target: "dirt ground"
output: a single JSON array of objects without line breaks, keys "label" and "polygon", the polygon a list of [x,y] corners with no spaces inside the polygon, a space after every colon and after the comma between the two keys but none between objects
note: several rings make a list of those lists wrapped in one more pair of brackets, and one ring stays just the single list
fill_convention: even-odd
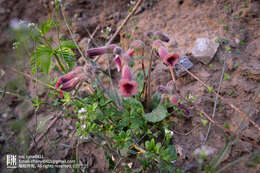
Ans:
[{"label": "dirt ground", "polygon": [[[231,52],[227,53],[224,47],[219,48],[213,60],[207,65],[201,63],[192,56],[190,58],[194,65],[191,71],[210,86],[218,88],[220,78],[224,60],[226,58],[226,72],[230,77],[229,81],[224,79],[219,94],[248,114],[253,121],[260,125],[260,1],[254,0],[234,0],[146,0],[137,11],[134,17],[127,24],[116,39],[115,43],[126,42],[126,34],[131,32],[131,37],[145,40],[145,36],[148,31],[160,31],[168,34],[171,40],[167,45],[170,51],[190,56],[197,38],[206,37],[211,39],[224,38],[230,41]],[[1,163],[0,167],[5,169],[5,154],[14,152],[21,154],[27,151],[34,138],[36,124],[44,123],[43,126],[49,124],[60,111],[43,104],[36,112],[28,98],[37,94],[41,98],[49,101],[48,92],[44,87],[36,85],[32,80],[13,72],[10,68],[23,64],[22,69],[26,74],[30,74],[30,68],[26,62],[27,58],[16,57],[12,50],[12,39],[9,28],[11,19],[16,18],[38,23],[52,16],[53,4],[51,0],[42,0],[38,1],[26,0],[22,1],[14,0],[0,0],[0,26],[1,30],[0,37],[0,86],[8,85],[12,90],[25,96],[24,98],[8,95],[0,99],[0,145]],[[88,32],[92,33],[98,29],[91,46],[95,44],[102,45],[106,42],[100,31],[110,26],[113,33],[128,14],[130,0],[98,0],[94,1],[88,0],[68,0],[65,9],[66,14],[72,22],[72,32],[78,34],[77,42],[89,37]],[[77,148],[81,151],[80,158],[87,161],[94,172],[108,172],[108,164],[103,150],[92,143],[79,143],[75,131],[75,121],[68,119],[59,119],[37,146],[30,154],[44,153],[49,159],[70,159],[74,157]],[[223,165],[235,160],[240,157],[250,153],[260,146],[260,133],[256,128],[225,103],[220,102],[217,106],[215,120],[222,125],[229,124],[231,130],[243,135],[245,140],[238,139],[237,143],[233,143],[224,160]],[[176,166],[192,172],[196,164],[191,153],[203,143],[208,129],[201,125],[201,117],[195,111],[189,119],[180,118],[177,124],[173,122],[175,133],[173,142],[178,151],[179,157]],[[177,84],[183,95],[190,94],[196,97],[196,102],[211,116],[215,99],[214,94],[209,94],[203,86],[189,75],[177,78]],[[155,60],[152,75],[152,82],[153,92],[160,85],[165,85],[172,79],[166,67],[160,64],[159,60]],[[212,147],[218,151],[224,148],[226,140],[226,136],[218,127],[212,126],[206,145]],[[255,173],[260,172],[260,167],[248,169],[243,162],[223,171],[227,173]],[[68,36],[68,32],[64,26],[62,32]],[[238,44],[235,40],[243,40],[243,44]],[[223,29],[226,25],[230,26],[228,30]],[[226,8],[227,4],[232,4],[230,8]],[[240,19],[233,19],[240,14]],[[59,172],[67,172],[67,170],[59,170]],[[43,76],[39,75],[44,80],[48,80]],[[244,8],[246,1],[248,8]],[[39,129],[37,135],[43,130]],[[138,30],[133,29],[137,26]]]}]

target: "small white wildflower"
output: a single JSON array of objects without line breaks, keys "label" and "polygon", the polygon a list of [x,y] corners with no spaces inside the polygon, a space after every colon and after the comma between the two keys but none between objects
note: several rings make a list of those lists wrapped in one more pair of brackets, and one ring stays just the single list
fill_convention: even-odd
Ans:
[{"label": "small white wildflower", "polygon": [[235,38],[236,45],[237,44],[241,43],[239,42],[241,41],[237,38]]},{"label": "small white wildflower", "polygon": [[102,141],[101,144],[101,145],[105,145],[106,143],[106,141]]},{"label": "small white wildflower", "polygon": [[14,50],[18,48],[20,44],[20,42],[14,42],[12,48]]},{"label": "small white wildflower", "polygon": [[173,164],[177,161],[175,160],[171,161],[169,161]]},{"label": "small white wildflower", "polygon": [[203,158],[208,157],[206,156],[212,155],[215,151],[216,150],[211,147],[204,145],[203,144],[200,148],[194,149],[196,150],[192,153],[196,156],[199,157],[198,160],[199,163],[202,163],[203,162]]},{"label": "small white wildflower", "polygon": [[86,124],[83,124],[82,127],[82,129],[86,129]]},{"label": "small white wildflower", "polygon": [[29,23],[26,25],[30,28],[31,28],[35,27],[35,23]]},{"label": "small white wildflower", "polygon": [[130,3],[132,5],[134,5],[136,2],[133,0],[131,0]]},{"label": "small white wildflower", "polygon": [[112,155],[111,159],[112,157],[112,161],[115,161],[115,159],[113,155]]},{"label": "small white wildflower", "polygon": [[8,114],[7,113],[3,113],[2,116],[3,118],[7,118]]},{"label": "small white wildflower", "polygon": [[128,167],[131,168],[132,168],[133,163],[131,161],[129,164],[128,162]]},{"label": "small white wildflower", "polygon": [[80,120],[84,120],[85,118],[85,116],[80,116],[79,118]]},{"label": "small white wildflower", "polygon": [[20,29],[20,24],[18,20],[19,19],[13,19],[10,21],[10,25],[12,29],[16,30]]},{"label": "small white wildflower", "polygon": [[112,28],[110,27],[106,27],[106,30],[109,32],[111,32]]},{"label": "small white wildflower", "polygon": [[85,141],[89,140],[89,136],[80,136],[81,141],[82,140],[86,140]]},{"label": "small white wildflower", "polygon": [[81,113],[86,113],[87,112],[85,108],[81,108],[78,112],[78,113],[83,114]]},{"label": "small white wildflower", "polygon": [[165,134],[167,134],[171,136],[175,135],[174,134],[174,132],[166,128],[165,129]]}]

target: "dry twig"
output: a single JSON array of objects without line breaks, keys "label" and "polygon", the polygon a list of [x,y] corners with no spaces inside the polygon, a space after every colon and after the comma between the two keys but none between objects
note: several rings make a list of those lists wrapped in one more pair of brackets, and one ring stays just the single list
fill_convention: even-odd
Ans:
[{"label": "dry twig", "polygon": [[[242,111],[234,105],[228,101],[223,97],[220,95],[214,90],[213,89],[213,93],[218,96],[221,100],[232,108],[239,113],[247,120],[255,127],[260,131],[260,126],[254,122],[254,121],[250,119],[248,115],[244,112]],[[197,77],[197,76],[192,73],[184,67],[183,66],[182,64],[178,63],[184,70],[194,78],[200,82],[204,87],[208,88],[208,85]]]},{"label": "dry twig", "polygon": [[[143,0],[138,0],[138,1],[134,7],[133,9],[124,20],[120,26],[118,27],[116,31],[106,44],[107,45],[111,44],[116,37],[122,29],[125,24],[127,23],[130,18],[135,12],[141,4]],[[95,58],[94,61],[96,62],[100,57],[101,56],[99,56]]]}]

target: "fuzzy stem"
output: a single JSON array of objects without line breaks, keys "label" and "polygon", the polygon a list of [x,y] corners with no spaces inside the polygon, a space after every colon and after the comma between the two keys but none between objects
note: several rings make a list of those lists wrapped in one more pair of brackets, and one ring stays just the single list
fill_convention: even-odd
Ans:
[{"label": "fuzzy stem", "polygon": [[[144,97],[145,95],[146,89],[145,89],[147,84],[147,80],[145,72],[144,60],[142,58],[142,67],[144,78],[144,87],[143,85],[144,91]],[[144,48],[142,51],[142,57],[144,57]]]},{"label": "fuzzy stem", "polygon": [[145,97],[146,107],[148,107],[150,102],[151,96],[151,90],[150,92],[151,88],[151,71],[152,61],[153,55],[153,51],[152,49],[150,56],[149,67],[148,72],[149,70],[148,75],[148,84],[146,88],[147,88],[146,91]]},{"label": "fuzzy stem", "polygon": [[180,93],[180,92],[177,87],[176,84],[176,80],[174,72],[172,67],[169,66],[169,68],[173,82],[173,85],[176,92],[177,93],[182,97],[183,97]]}]

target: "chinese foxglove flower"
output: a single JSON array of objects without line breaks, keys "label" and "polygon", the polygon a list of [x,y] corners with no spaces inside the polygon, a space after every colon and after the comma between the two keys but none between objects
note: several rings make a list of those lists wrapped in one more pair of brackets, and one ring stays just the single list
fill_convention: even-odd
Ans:
[{"label": "chinese foxglove flower", "polygon": [[114,57],[114,63],[115,61],[118,72],[122,69],[122,63],[119,55],[116,55],[115,59]]},{"label": "chinese foxglove flower", "polygon": [[80,81],[85,79],[85,77],[84,73],[87,69],[88,68],[78,67],[76,69],[67,74],[63,76],[59,77],[56,83],[56,89],[60,89],[60,96],[63,97],[63,95],[62,91],[69,91],[73,89]]},{"label": "chinese foxglove flower", "polygon": [[87,57],[88,56],[90,57],[100,55],[108,53],[113,53],[114,50],[117,46],[118,48],[118,46],[114,44],[111,44],[106,46],[95,48],[94,48],[86,50]]},{"label": "chinese foxglove flower", "polygon": [[130,47],[134,49],[136,51],[142,51],[143,50],[145,46],[143,42],[144,41],[138,40],[133,40],[135,41],[131,42]]},{"label": "chinese foxglove flower", "polygon": [[174,67],[177,62],[178,62],[179,56],[178,54],[173,54],[169,53],[166,47],[164,47],[162,43],[158,40],[156,40],[153,44],[153,48],[155,48],[159,55],[166,64],[171,67]]},{"label": "chinese foxglove flower", "polygon": [[129,97],[133,95],[137,94],[138,90],[138,83],[132,79],[132,75],[130,67],[126,64],[126,66],[125,64],[122,70],[122,74],[121,79],[119,82],[119,94],[124,96],[125,97]]},{"label": "chinese foxglove flower", "polygon": [[127,50],[127,52],[122,55],[122,58],[123,64],[128,64],[132,62],[133,60],[134,49],[131,48]]}]

